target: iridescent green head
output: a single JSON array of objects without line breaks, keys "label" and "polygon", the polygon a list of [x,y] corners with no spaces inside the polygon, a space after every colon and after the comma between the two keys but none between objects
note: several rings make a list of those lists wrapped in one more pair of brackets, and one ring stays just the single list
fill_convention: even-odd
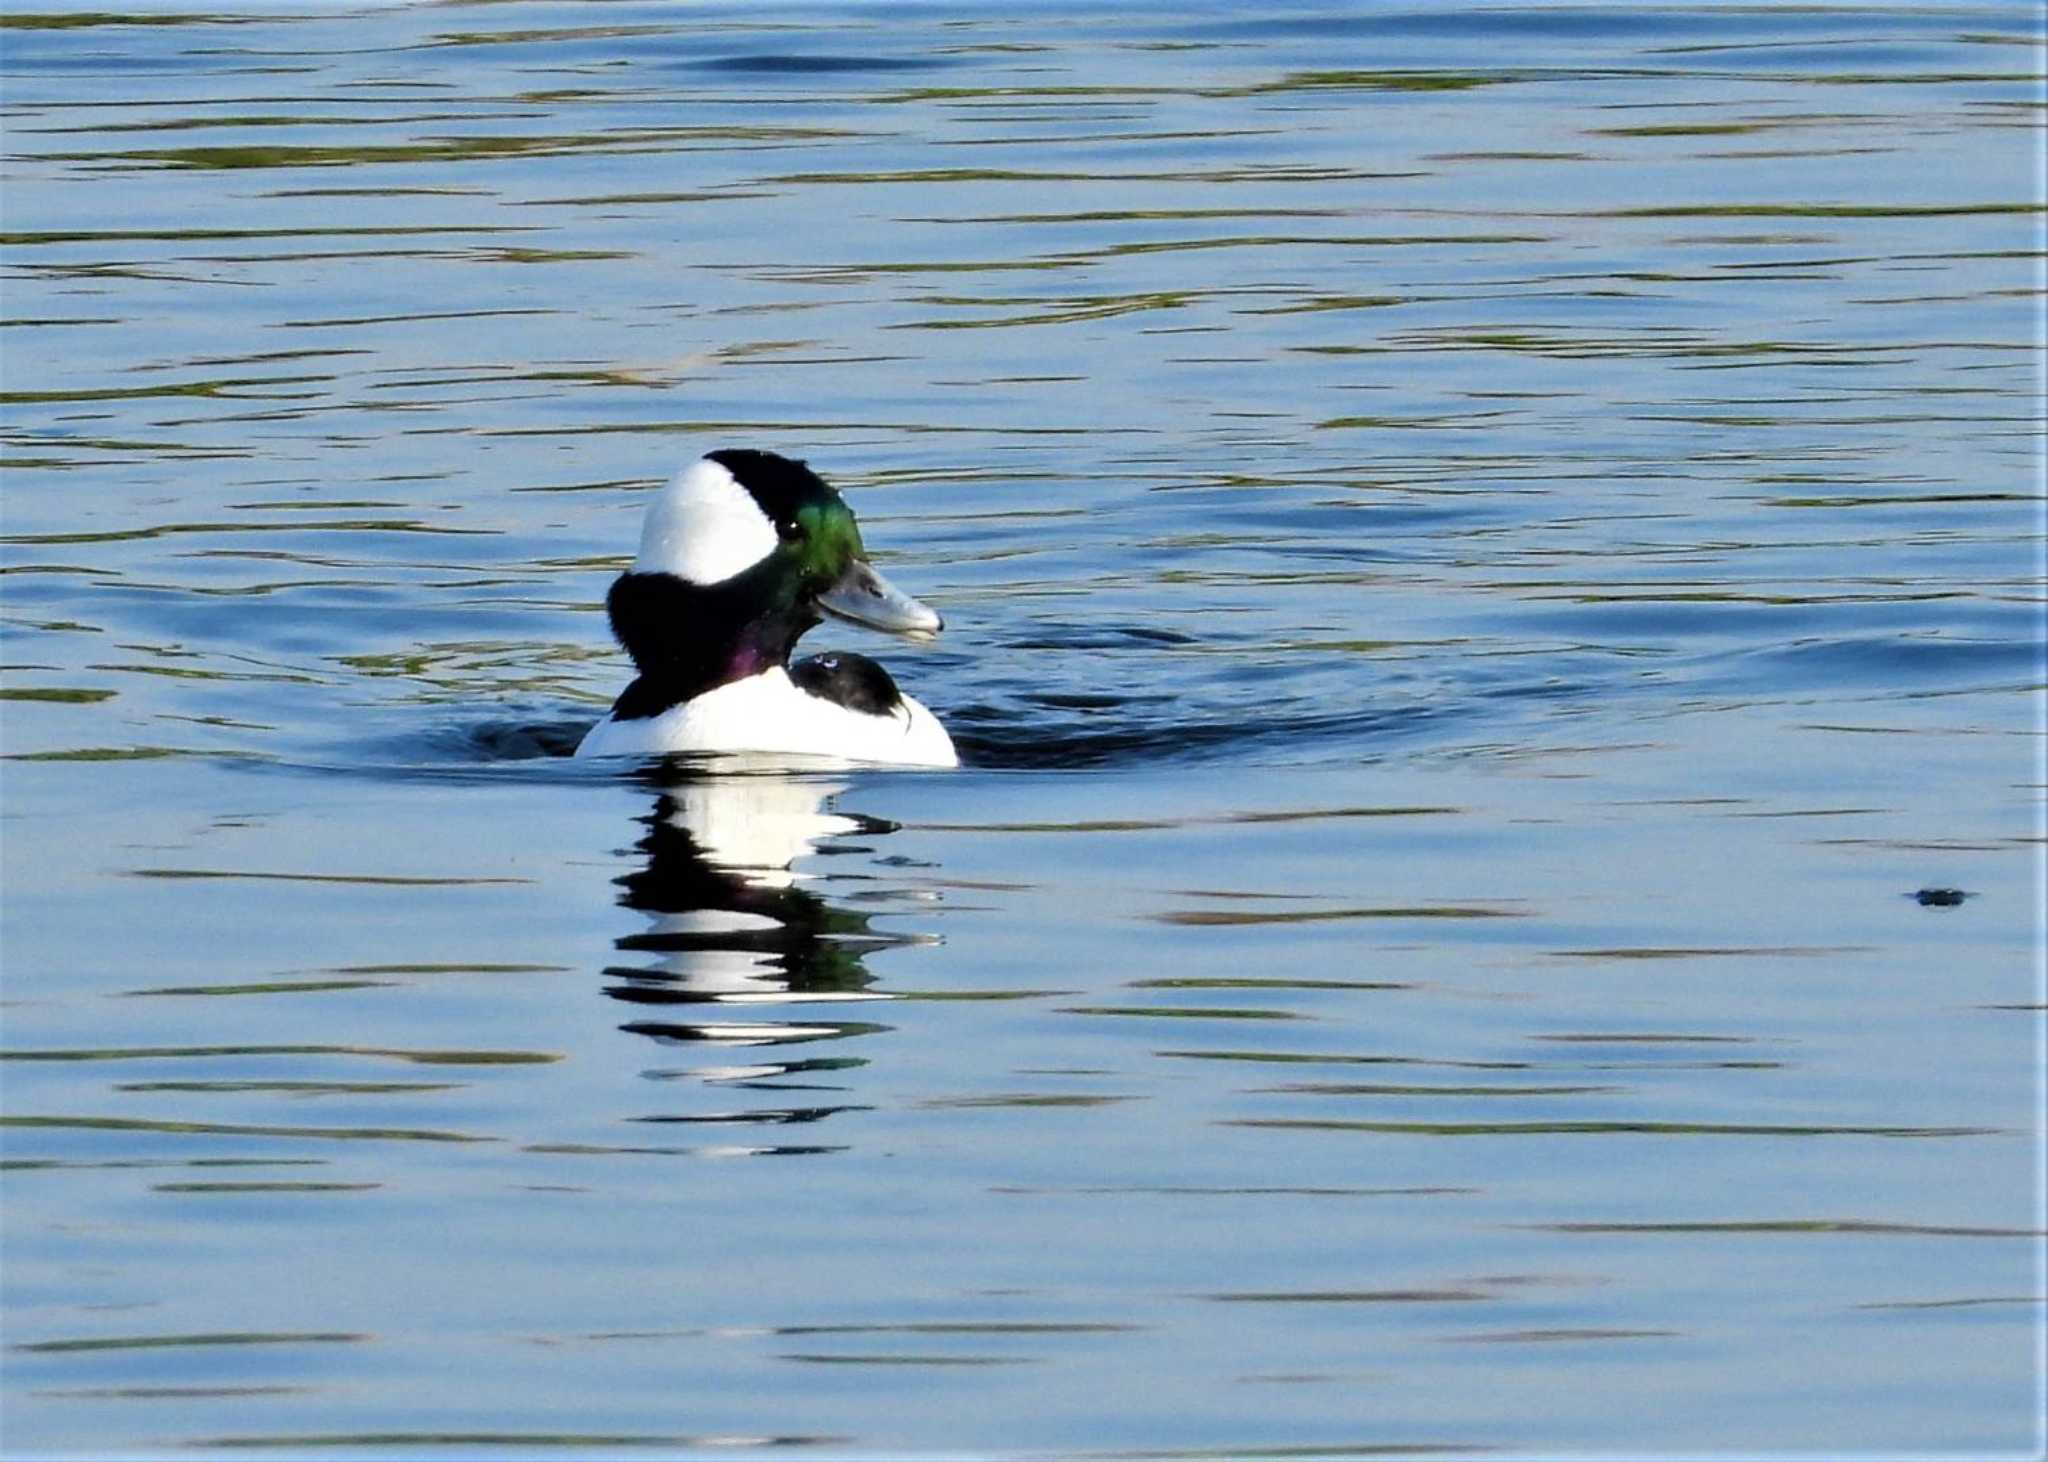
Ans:
[{"label": "iridescent green head", "polygon": [[854,563],[867,557],[853,513],[833,489],[814,478],[826,496],[798,507],[789,519],[775,522],[779,538],[778,553],[792,559],[807,585],[816,585],[821,593],[840,580]]}]

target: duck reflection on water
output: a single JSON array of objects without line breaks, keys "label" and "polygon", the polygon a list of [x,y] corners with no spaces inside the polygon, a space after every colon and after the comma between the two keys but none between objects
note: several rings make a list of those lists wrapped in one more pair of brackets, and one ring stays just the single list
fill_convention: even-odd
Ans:
[{"label": "duck reflection on water", "polygon": [[[722,1048],[783,1046],[874,1033],[888,1028],[869,1021],[779,1018],[771,1007],[883,1000],[863,957],[878,947],[930,942],[932,937],[875,931],[867,914],[829,903],[809,886],[814,876],[795,871],[796,860],[812,854],[858,854],[896,825],[835,808],[846,779],[738,764],[711,771],[665,767],[653,775],[658,795],[636,846],[645,866],[618,879],[621,905],[646,915],[646,927],[617,939],[616,949],[649,962],[608,966],[608,996],[656,1012],[621,1028],[669,1044]],[[655,1075],[786,1088],[781,1078],[864,1065],[858,1058],[760,1061]],[[754,1120],[811,1120],[840,1108],[754,1116]]]}]

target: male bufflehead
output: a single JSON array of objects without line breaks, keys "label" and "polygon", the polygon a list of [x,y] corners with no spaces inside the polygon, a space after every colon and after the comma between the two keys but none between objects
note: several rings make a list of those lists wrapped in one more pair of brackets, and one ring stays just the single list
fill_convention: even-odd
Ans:
[{"label": "male bufflehead", "polygon": [[943,628],[939,614],[890,585],[868,561],[852,512],[836,491],[801,462],[757,450],[719,450],[685,467],[649,505],[636,561],[606,596],[611,627],[640,673],[577,748],[577,757],[705,752],[762,752],[901,766],[953,767],[959,763],[948,733],[922,704],[901,693],[883,667],[860,655],[836,651],[789,664],[791,649],[824,611],[870,628],[927,639]]}]

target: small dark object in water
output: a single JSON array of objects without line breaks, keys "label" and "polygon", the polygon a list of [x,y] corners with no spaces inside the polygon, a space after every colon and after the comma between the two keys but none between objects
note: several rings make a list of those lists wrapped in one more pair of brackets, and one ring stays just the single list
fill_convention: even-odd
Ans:
[{"label": "small dark object in water", "polygon": [[1920,905],[1928,907],[1952,907],[1960,905],[1971,895],[1963,890],[1954,888],[1926,887],[1918,890],[1912,895]]}]

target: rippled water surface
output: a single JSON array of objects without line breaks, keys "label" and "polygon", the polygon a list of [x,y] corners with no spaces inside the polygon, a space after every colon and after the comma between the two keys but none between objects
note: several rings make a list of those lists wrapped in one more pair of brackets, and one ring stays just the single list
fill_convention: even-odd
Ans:
[{"label": "rippled water surface", "polygon": [[[33,1454],[673,1453],[2028,1452],[2041,1445],[2041,27],[2034,5],[1767,8],[700,7],[528,4],[61,12],[11,0],[3,12],[4,744],[5,1450]],[[652,489],[688,456],[734,444],[804,455],[845,490],[889,574],[949,618],[930,648],[818,634],[877,654],[955,729],[963,771],[731,776],[561,757],[628,678],[599,608]]]}]

